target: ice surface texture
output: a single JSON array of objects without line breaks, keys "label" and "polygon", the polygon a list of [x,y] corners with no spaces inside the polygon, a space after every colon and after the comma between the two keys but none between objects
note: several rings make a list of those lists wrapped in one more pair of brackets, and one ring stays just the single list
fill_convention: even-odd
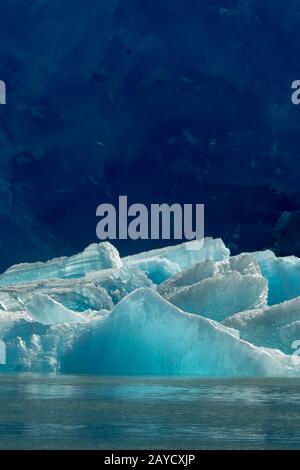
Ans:
[{"label": "ice surface texture", "polygon": [[300,296],[300,259],[294,256],[282,257],[276,257],[274,253],[268,250],[267,251],[255,253],[253,254],[261,269],[263,276],[268,280],[269,286],[269,304],[272,305]]},{"label": "ice surface texture", "polygon": [[223,324],[238,329],[242,338],[255,344],[260,346],[264,346],[272,348],[278,348],[283,351],[289,353],[294,341],[300,340],[300,296],[296,298],[270,307],[238,313],[224,320]]},{"label": "ice surface texture", "polygon": [[268,287],[266,279],[262,277],[259,268],[251,257],[246,255],[242,255],[219,262],[215,262],[209,261],[195,264],[189,269],[173,277],[169,280],[160,285],[158,290],[162,296],[172,303],[185,311],[198,314],[220,321],[232,314],[246,310],[263,307],[267,304]]},{"label": "ice surface texture", "polygon": [[278,259],[270,252],[243,254],[232,257],[221,240],[207,238],[201,247],[193,242],[139,254],[122,259],[115,248],[107,242],[92,245],[79,254],[68,258],[59,258],[43,263],[15,265],[0,276],[0,339],[6,346],[6,364],[1,366],[1,370],[7,370],[72,373],[90,373],[130,375],[188,375],[222,377],[253,376],[300,376],[300,360],[293,350],[294,344],[300,337],[299,259],[293,257]]}]

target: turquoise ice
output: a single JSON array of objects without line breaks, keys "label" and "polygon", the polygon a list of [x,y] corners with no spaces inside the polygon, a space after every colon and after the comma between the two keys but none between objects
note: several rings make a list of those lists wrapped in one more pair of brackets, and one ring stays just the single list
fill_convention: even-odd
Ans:
[{"label": "turquoise ice", "polygon": [[299,259],[294,257],[278,258],[270,251],[232,256],[221,240],[207,238],[202,247],[192,242],[122,258],[114,247],[108,242],[91,245],[82,252],[69,258],[59,258],[43,263],[24,264],[13,266],[0,276],[0,340],[5,344],[6,364],[1,364],[2,371],[26,371],[68,373],[93,373],[114,375],[182,375],[222,377],[261,376],[298,376],[300,372],[300,360],[294,349],[300,338],[300,318]]}]

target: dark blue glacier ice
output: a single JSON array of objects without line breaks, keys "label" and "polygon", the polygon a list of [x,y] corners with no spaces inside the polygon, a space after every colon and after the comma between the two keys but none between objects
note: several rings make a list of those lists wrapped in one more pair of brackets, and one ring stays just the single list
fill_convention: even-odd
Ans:
[{"label": "dark blue glacier ice", "polygon": [[[202,245],[192,242],[122,258],[114,247],[107,242],[90,246],[81,253],[68,258],[59,258],[43,263],[15,265],[0,276],[0,341],[4,342],[6,353],[6,364],[1,366],[2,371],[25,371],[67,373],[93,373],[119,375],[182,375],[222,377],[261,376],[300,376],[300,359],[294,352],[293,345],[300,335],[298,258],[278,259],[269,252],[265,252],[232,256],[221,240],[208,238]],[[293,299],[282,303],[286,297]]]}]

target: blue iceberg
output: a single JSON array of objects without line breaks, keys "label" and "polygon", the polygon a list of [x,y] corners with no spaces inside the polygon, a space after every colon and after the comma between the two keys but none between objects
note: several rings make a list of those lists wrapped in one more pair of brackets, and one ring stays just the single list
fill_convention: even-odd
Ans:
[{"label": "blue iceberg", "polygon": [[300,338],[300,303],[298,258],[278,259],[270,252],[265,252],[232,256],[221,240],[208,238],[200,246],[192,242],[122,258],[114,247],[108,242],[91,245],[80,254],[67,258],[59,258],[43,263],[15,265],[0,276],[0,340],[5,346],[5,363],[0,370],[66,373],[93,373],[110,375],[178,375],[224,377],[300,376],[300,358],[294,353],[292,344]]}]

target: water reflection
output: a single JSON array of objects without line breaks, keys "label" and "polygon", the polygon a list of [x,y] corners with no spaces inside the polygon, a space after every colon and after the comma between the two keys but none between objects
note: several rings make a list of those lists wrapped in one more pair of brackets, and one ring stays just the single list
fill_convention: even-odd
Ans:
[{"label": "water reflection", "polygon": [[254,448],[259,449],[300,448],[300,379],[221,380],[177,378],[146,378],[36,375],[28,374],[0,375],[0,448],[34,448],[95,449],[150,448],[223,449]]}]

